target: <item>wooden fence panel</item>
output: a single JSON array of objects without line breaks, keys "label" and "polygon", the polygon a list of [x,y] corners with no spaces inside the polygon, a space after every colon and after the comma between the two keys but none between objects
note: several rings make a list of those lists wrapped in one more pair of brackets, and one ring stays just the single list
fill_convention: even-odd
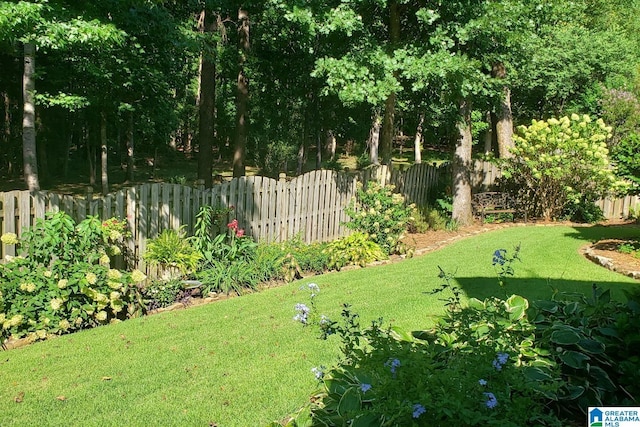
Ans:
[{"label": "wooden fence panel", "polygon": [[[315,170],[289,180],[255,176],[237,178],[218,184],[207,190],[171,184],[144,184],[97,198],[91,193],[76,197],[45,192],[15,191],[0,193],[0,233],[12,232],[20,236],[25,229],[32,226],[37,218],[43,218],[47,211],[65,211],[79,221],[92,214],[104,220],[114,216],[126,220],[133,237],[127,243],[127,250],[134,261],[132,266],[149,272],[142,256],[146,249],[147,239],[156,237],[163,229],[177,229],[184,226],[188,234],[192,233],[197,213],[202,205],[221,206],[235,205],[235,211],[231,215],[237,218],[245,233],[257,240],[277,243],[300,235],[305,242],[328,241],[350,234],[350,230],[343,225],[349,219],[344,210],[356,193],[356,183],[374,180],[396,186],[396,190],[405,196],[408,201],[420,205],[425,204],[441,179],[451,169],[421,163],[402,171],[392,171],[386,166],[371,168],[356,174],[343,173],[330,170]],[[628,217],[631,209],[640,208],[640,200],[637,195],[618,199],[607,198],[598,202],[606,218],[617,219]],[[486,189],[501,173],[492,163],[476,161],[474,165],[474,188]],[[0,245],[0,256],[15,255],[15,246]]]}]

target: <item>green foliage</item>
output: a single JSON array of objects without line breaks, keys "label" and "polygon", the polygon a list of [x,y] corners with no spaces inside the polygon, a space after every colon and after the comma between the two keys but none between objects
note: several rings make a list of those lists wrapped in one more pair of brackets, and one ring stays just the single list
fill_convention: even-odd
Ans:
[{"label": "green foliage", "polygon": [[3,244],[16,244],[21,255],[8,260],[5,264],[0,264],[0,337],[3,341],[10,337],[18,338],[27,337],[32,340],[43,339],[52,334],[62,334],[119,320],[138,314],[143,309],[137,284],[147,278],[137,270],[131,273],[109,268],[110,262],[109,254],[120,253],[125,230],[123,221],[111,219],[102,223],[95,217],[90,217],[77,224],[64,212],[48,213],[44,220],[38,219],[34,227],[24,232],[21,240],[13,234],[2,235]]},{"label": "green foliage", "polygon": [[254,264],[244,260],[237,260],[233,261],[223,260],[212,260],[210,267],[200,271],[196,275],[197,279],[202,282],[202,291],[205,295],[211,292],[230,294],[231,293],[241,294],[248,289],[255,289],[261,278],[260,273]]},{"label": "green foliage", "polygon": [[186,275],[197,270],[199,262],[203,257],[202,253],[196,248],[191,239],[187,238],[182,230],[167,229],[162,231],[158,237],[148,240],[146,249],[143,258],[153,264],[159,264],[164,267],[175,268],[179,270],[182,275]]},{"label": "green foliage", "polygon": [[563,216],[571,221],[587,223],[595,223],[605,219],[602,209],[592,200],[586,200],[573,200],[567,203],[563,212]]},{"label": "green foliage", "polygon": [[621,140],[612,150],[612,158],[616,164],[619,176],[629,181],[631,185],[630,192],[636,194],[640,194],[640,133],[634,133]]},{"label": "green foliage", "polygon": [[633,356],[640,348],[640,338],[637,327],[640,323],[640,308],[637,297],[625,304],[611,300],[609,290],[603,290],[594,285],[592,295],[568,295],[558,294],[551,300],[534,302],[530,317],[536,328],[536,339],[540,346],[548,349],[550,358],[560,369],[561,386],[558,392],[558,399],[550,402],[569,419],[583,416],[584,408],[591,405],[618,405],[622,406],[632,404],[640,393],[638,370],[639,359]]},{"label": "green foliage", "polygon": [[478,422],[494,425],[563,425],[545,407],[546,396],[553,395],[561,384],[538,367],[548,367],[547,352],[534,343],[534,327],[527,318],[528,301],[516,294],[505,300],[491,298],[484,301],[471,300],[468,308],[452,307],[433,330],[409,333],[398,327],[383,328],[379,319],[367,327],[360,326],[359,317],[347,304],[342,309],[342,322],[335,322],[314,313],[313,298],[311,308],[298,304],[297,309],[304,325],[319,325],[323,339],[336,334],[341,341],[342,358],[338,365],[329,369],[320,367],[313,370],[321,385],[310,406],[311,417],[301,414],[294,425],[365,425],[438,425],[453,421],[462,425],[474,425]]},{"label": "green foliage", "polygon": [[393,186],[382,186],[374,182],[369,182],[366,189],[359,185],[355,199],[345,210],[351,220],[345,224],[349,228],[363,233],[367,233],[370,239],[378,244],[386,254],[394,253],[400,249],[399,243],[411,220],[411,216],[414,206],[405,204],[404,196],[393,192]]},{"label": "green foliage", "polygon": [[142,291],[142,297],[147,310],[152,310],[167,307],[176,302],[184,291],[183,285],[181,279],[173,278],[175,279],[163,280],[152,280],[151,283],[144,287]]},{"label": "green foliage", "polygon": [[515,189],[517,200],[524,203],[530,217],[542,216],[546,219],[557,219],[569,205],[591,202],[608,193],[624,188],[624,184],[615,178],[614,170],[610,166],[606,141],[610,134],[611,129],[600,119],[593,123],[588,115],[580,116],[573,114],[571,118],[565,117],[543,121],[534,120],[530,126],[520,126],[514,138],[513,158],[503,160],[503,171],[510,188]]},{"label": "green foliage", "polygon": [[379,260],[386,259],[387,256],[380,246],[371,239],[366,233],[359,232],[355,232],[348,236],[334,241],[329,244],[324,252],[328,255],[328,268],[340,270],[343,267],[349,265],[359,265],[363,267],[372,262]]},{"label": "green foliage", "polygon": [[[627,304],[611,301],[609,293],[594,286],[591,297],[578,294],[555,294],[551,300],[536,301],[532,304],[522,296],[512,295],[507,298],[470,299],[467,306],[461,305],[461,290],[451,282],[453,277],[440,269],[440,277],[445,282],[432,292],[452,291],[446,312],[432,329],[410,333],[396,326],[384,329],[380,319],[367,327],[360,326],[359,317],[347,304],[343,306],[341,322],[333,321],[316,313],[315,298],[320,289],[312,290],[311,307],[297,303],[295,321],[319,327],[323,339],[336,334],[341,342],[342,357],[337,365],[331,368],[319,367],[312,369],[320,385],[307,409],[293,419],[290,425],[442,425],[453,422],[463,425],[539,425],[560,426],[585,417],[585,407],[595,405],[632,405],[640,392],[638,351],[640,347],[640,292],[629,294]],[[519,248],[512,257],[501,249],[494,252],[493,262],[501,278],[513,274],[512,262],[518,259]]]}]

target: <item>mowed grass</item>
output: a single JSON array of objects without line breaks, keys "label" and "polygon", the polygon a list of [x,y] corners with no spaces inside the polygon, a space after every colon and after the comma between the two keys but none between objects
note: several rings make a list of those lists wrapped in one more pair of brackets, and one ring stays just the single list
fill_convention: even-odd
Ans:
[{"label": "mowed grass", "polygon": [[449,296],[428,294],[442,282],[437,278],[438,266],[455,275],[466,296],[482,298],[490,295],[503,296],[505,292],[498,287],[491,261],[494,250],[522,244],[521,263],[515,264],[516,274],[505,291],[533,299],[550,297],[553,288],[590,294],[593,283],[612,289],[615,297],[623,298],[622,290],[638,286],[638,282],[599,267],[583,258],[577,249],[603,237],[640,237],[640,227],[591,227],[587,228],[527,226],[508,228],[460,240],[441,250],[394,264],[328,274],[242,297],[97,328],[0,353],[0,426],[261,426],[284,417],[305,403],[316,386],[311,367],[335,363],[338,353],[338,341],[319,341],[317,332],[293,322],[294,304],[308,301],[309,293],[299,289],[302,284],[316,282],[321,288],[317,303],[319,310],[333,318],[339,317],[342,303],[351,303],[365,324],[380,317],[408,330],[429,328],[444,309],[441,299]]}]

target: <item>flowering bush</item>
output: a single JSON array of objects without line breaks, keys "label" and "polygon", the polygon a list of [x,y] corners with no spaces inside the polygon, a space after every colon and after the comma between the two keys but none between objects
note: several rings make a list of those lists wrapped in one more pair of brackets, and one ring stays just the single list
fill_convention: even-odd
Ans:
[{"label": "flowering bush", "polygon": [[34,227],[24,232],[21,239],[11,233],[3,235],[2,240],[5,244],[14,243],[20,255],[10,259],[0,266],[0,333],[3,341],[10,337],[21,338],[41,339],[50,334],[61,334],[118,320],[137,314],[142,307],[136,284],[147,278],[140,271],[126,272],[110,268],[110,254],[120,253],[113,248],[120,248],[125,232],[120,221],[114,219],[101,223],[96,217],[90,217],[76,225],[72,218],[62,212],[48,214],[44,220],[38,220]]},{"label": "flowering bush", "polygon": [[[430,330],[409,333],[397,327],[383,328],[379,319],[366,328],[360,325],[358,315],[347,305],[343,306],[341,323],[317,314],[315,300],[321,290],[314,283],[307,286],[311,294],[311,305],[297,304],[294,320],[320,329],[322,339],[336,334],[340,339],[343,356],[339,364],[331,368],[315,367],[310,370],[321,386],[309,406],[290,422],[288,426],[359,425],[419,426],[446,425],[455,422],[461,425],[546,425],[550,426],[571,425],[578,419],[584,419],[587,406],[615,405],[632,406],[640,393],[640,364],[637,355],[640,350],[640,292],[630,293],[626,304],[612,301],[609,293],[594,286],[592,296],[554,294],[554,299],[534,302],[531,307],[525,298],[515,295],[505,298],[470,299],[466,307],[461,304],[459,289],[450,283],[452,277],[441,270],[440,277],[445,282],[434,292],[451,291],[445,316]],[[519,259],[519,246],[512,255],[502,248],[493,252],[492,262],[498,273],[501,287],[505,286],[504,278],[513,274],[512,263]]]},{"label": "flowering bush", "polygon": [[[305,325],[319,326],[323,338],[336,334],[341,339],[343,356],[340,364],[332,368],[314,367],[311,373],[319,380],[320,388],[310,406],[310,425],[384,425],[421,426],[444,425],[454,421],[463,425],[561,425],[560,421],[548,412],[544,405],[546,395],[554,393],[560,385],[549,377],[537,378],[537,364],[548,364],[543,351],[535,346],[532,340],[534,328],[526,317],[526,299],[514,296],[505,301],[497,299],[473,300],[474,308],[452,310],[433,330],[409,333],[397,327],[383,328],[380,321],[373,321],[369,327],[361,327],[358,317],[347,304],[343,307],[341,323],[316,314],[314,299],[320,290],[309,285],[312,296],[310,306],[297,303],[295,320]],[[300,425],[305,425],[305,420],[300,419]]]},{"label": "flowering bush", "polygon": [[530,126],[520,126],[514,138],[515,147],[511,151],[514,156],[504,160],[503,174],[514,191],[518,200],[525,204],[530,216],[541,216],[547,219],[557,219],[568,206],[591,202],[603,195],[624,189],[625,184],[616,178],[615,169],[611,167],[606,140],[611,136],[611,130],[600,118],[594,123],[588,115],[579,116],[574,114],[570,117],[554,118],[544,121],[533,121]]},{"label": "flowering bush", "polygon": [[386,254],[394,253],[400,250],[399,244],[403,234],[407,229],[409,222],[413,219],[411,215],[415,205],[406,205],[403,196],[393,192],[394,186],[383,186],[375,182],[369,182],[365,190],[359,182],[356,197],[347,208],[346,212],[351,220],[345,224],[348,228],[368,234],[369,238],[378,244]]}]

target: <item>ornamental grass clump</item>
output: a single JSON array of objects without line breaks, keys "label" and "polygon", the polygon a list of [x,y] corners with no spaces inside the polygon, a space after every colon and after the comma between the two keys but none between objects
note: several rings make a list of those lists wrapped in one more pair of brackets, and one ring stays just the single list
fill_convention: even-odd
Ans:
[{"label": "ornamental grass clump", "polygon": [[141,313],[142,307],[138,285],[147,278],[139,271],[128,272],[110,268],[110,256],[120,253],[126,231],[125,222],[115,219],[100,222],[96,217],[90,217],[77,224],[65,212],[47,213],[45,219],[38,219],[33,227],[25,231],[20,238],[11,232],[2,236],[3,244],[16,244],[16,251],[20,256],[6,258],[7,262],[0,265],[0,337],[3,343],[10,338],[18,339],[26,337],[32,340],[43,339],[52,334],[62,334],[121,320]]},{"label": "ornamental grass clump", "polygon": [[407,205],[403,196],[393,192],[394,186],[383,186],[373,181],[367,183],[366,189],[359,182],[355,198],[345,210],[351,220],[344,225],[350,229],[368,234],[370,240],[378,244],[387,255],[402,251],[400,242],[412,219],[412,213],[415,208],[413,204]]},{"label": "ornamental grass clump", "polygon": [[626,184],[617,178],[609,157],[607,141],[611,136],[612,129],[599,119],[594,122],[588,115],[571,114],[571,117],[553,118],[541,121],[533,120],[531,126],[519,126],[513,140],[515,145],[511,150],[512,157],[502,161],[502,170],[508,186],[515,193],[516,199],[523,203],[530,217],[542,217],[547,220],[560,218],[566,210],[575,211],[577,205],[589,205],[602,196],[624,190]]}]

